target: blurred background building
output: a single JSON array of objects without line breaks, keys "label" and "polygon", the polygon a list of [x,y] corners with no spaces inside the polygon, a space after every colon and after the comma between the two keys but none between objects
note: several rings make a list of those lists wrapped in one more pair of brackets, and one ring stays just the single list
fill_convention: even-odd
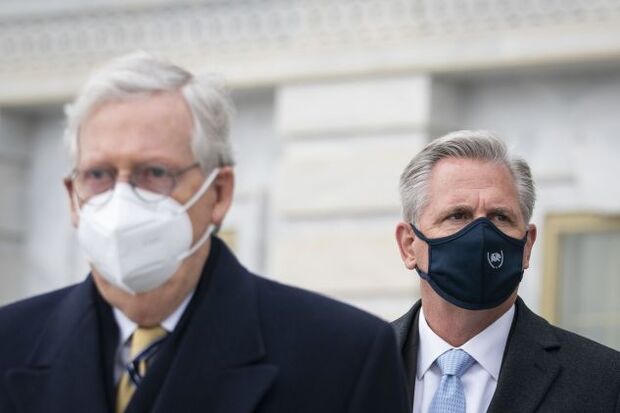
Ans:
[{"label": "blurred background building", "polygon": [[92,69],[114,56],[142,48],[199,72],[220,72],[228,79],[237,108],[232,135],[238,163],[236,199],[222,234],[250,269],[284,282],[309,288],[352,303],[390,320],[405,311],[418,296],[417,275],[406,270],[399,259],[393,233],[400,216],[397,186],[400,172],[425,143],[449,130],[478,127],[496,131],[532,164],[540,195],[533,220],[540,232],[531,269],[527,271],[520,292],[531,307],[555,323],[620,349],[620,0],[90,0],[3,0],[0,4],[0,304],[82,280],[88,271],[69,221],[68,204],[61,180],[71,169],[61,139],[64,107]]}]

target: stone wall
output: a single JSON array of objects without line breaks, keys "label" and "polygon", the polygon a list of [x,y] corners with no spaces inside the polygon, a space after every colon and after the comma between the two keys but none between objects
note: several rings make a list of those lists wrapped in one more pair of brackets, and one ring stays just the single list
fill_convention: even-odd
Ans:
[{"label": "stone wall", "polygon": [[[95,65],[119,53],[141,48],[167,57],[198,72],[219,71],[230,80],[238,110],[233,127],[234,147],[238,163],[236,199],[223,228],[243,263],[266,276],[342,299],[390,319],[405,311],[417,296],[417,276],[403,267],[394,241],[394,227],[400,219],[397,180],[406,163],[432,138],[458,128],[488,128],[498,132],[532,163],[540,194],[534,222],[543,227],[547,212],[590,211],[617,214],[620,210],[620,194],[614,178],[620,175],[619,120],[615,113],[620,92],[620,79],[615,68],[620,57],[620,1],[614,0],[548,2],[544,1],[360,0],[175,1],[159,2],[98,0],[53,2],[8,0],[0,6],[0,176],[0,303],[79,281],[88,269],[76,246],[61,179],[70,169],[60,138],[62,125],[61,107]],[[521,291],[533,308],[539,308],[542,273],[541,238]]]}]

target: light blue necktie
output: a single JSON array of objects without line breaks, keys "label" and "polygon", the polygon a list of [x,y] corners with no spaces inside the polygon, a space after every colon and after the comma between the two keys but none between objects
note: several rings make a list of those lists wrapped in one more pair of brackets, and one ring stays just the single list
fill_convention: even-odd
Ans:
[{"label": "light blue necktie", "polygon": [[452,349],[444,353],[437,358],[435,362],[442,372],[442,376],[440,384],[431,402],[429,413],[466,413],[466,404],[464,391],[460,378],[476,361],[466,352],[460,349]]}]

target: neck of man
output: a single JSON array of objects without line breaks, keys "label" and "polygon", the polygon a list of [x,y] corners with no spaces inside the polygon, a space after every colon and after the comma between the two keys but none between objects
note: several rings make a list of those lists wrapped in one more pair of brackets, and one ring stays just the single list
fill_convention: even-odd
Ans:
[{"label": "neck of man", "polygon": [[453,347],[460,347],[481,332],[498,319],[513,305],[517,297],[517,291],[514,292],[505,302],[494,308],[485,310],[469,310],[458,307],[450,303],[438,295],[426,281],[422,281],[421,288],[422,304],[426,321],[429,326],[436,334]]}]

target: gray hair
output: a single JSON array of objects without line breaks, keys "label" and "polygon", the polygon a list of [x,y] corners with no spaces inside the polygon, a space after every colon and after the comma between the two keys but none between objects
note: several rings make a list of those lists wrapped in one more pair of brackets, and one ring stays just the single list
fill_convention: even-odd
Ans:
[{"label": "gray hair", "polygon": [[216,167],[234,164],[229,137],[229,123],[232,111],[232,104],[222,81],[216,77],[208,75],[197,77],[180,67],[156,58],[145,52],[135,52],[114,59],[90,77],[81,90],[74,102],[65,107],[67,121],[64,133],[64,139],[69,149],[73,163],[77,163],[78,151],[78,138],[80,126],[98,105],[107,102],[160,92],[180,91],[191,111],[193,126],[191,141],[192,152],[204,171],[207,172]]},{"label": "gray hair", "polygon": [[421,211],[427,204],[428,184],[433,167],[442,159],[451,157],[456,158],[489,161],[496,162],[506,166],[510,172],[515,183],[519,198],[520,209],[526,223],[529,223],[532,216],[535,202],[535,188],[530,168],[526,161],[511,154],[503,141],[490,132],[481,130],[477,131],[462,130],[450,133],[429,143],[426,147],[411,160],[401,175],[400,180],[400,191],[403,219],[408,222],[415,223]]}]

